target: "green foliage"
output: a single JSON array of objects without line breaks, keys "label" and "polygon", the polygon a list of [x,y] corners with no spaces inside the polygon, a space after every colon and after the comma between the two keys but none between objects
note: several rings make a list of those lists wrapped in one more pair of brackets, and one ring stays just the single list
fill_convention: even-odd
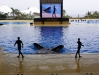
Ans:
[{"label": "green foliage", "polygon": [[71,16],[67,15],[65,10],[63,10],[63,16],[61,17],[66,18],[73,18]]},{"label": "green foliage", "polygon": [[[12,17],[14,20],[18,20],[16,19],[21,20],[32,20],[34,17],[32,13],[32,16],[30,11],[30,14],[26,14],[22,13],[17,9],[11,8],[12,10],[11,15],[12,13]],[[81,18],[97,18],[95,19],[99,18],[99,12],[97,11],[92,12],[88,11],[85,15],[85,16]],[[7,19],[8,17],[8,13],[4,13],[0,12],[0,19]],[[63,9],[63,13],[62,17],[65,18],[72,18],[72,17],[65,13],[67,12],[64,10]]]},{"label": "green foliage", "polygon": [[13,15],[13,19],[15,20],[19,19],[17,20],[23,20],[26,19],[24,20],[31,19],[27,14],[22,13],[17,9],[11,8],[12,10],[11,14]]},{"label": "green foliage", "polygon": [[18,20],[16,19],[21,20],[29,20],[33,19],[33,16],[29,14],[26,14],[22,13],[17,9],[11,8],[12,10],[11,14],[13,15],[13,19]]},{"label": "green foliage", "polygon": [[0,12],[0,19],[6,19],[8,14],[6,13],[4,13]]},{"label": "green foliage", "polygon": [[92,12],[88,11],[84,17],[85,18],[97,18],[95,19],[99,18],[99,12],[97,11]]},{"label": "green foliage", "polygon": [[64,11],[63,9],[63,17],[65,17],[66,13],[65,9]]}]

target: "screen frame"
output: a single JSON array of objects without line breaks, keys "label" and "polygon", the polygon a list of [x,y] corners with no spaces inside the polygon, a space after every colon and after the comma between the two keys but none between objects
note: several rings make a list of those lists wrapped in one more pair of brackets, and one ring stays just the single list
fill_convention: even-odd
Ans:
[{"label": "screen frame", "polygon": [[[59,0],[62,2],[54,2],[50,3],[52,2],[47,3],[49,2],[43,3],[42,0],[40,0],[40,18],[44,18],[42,16],[42,5],[45,4],[60,4],[61,6],[61,17],[57,17],[60,18],[62,18],[63,14],[63,0]],[[49,16],[48,18],[50,18]],[[47,1],[48,0],[46,0],[46,1]]]}]

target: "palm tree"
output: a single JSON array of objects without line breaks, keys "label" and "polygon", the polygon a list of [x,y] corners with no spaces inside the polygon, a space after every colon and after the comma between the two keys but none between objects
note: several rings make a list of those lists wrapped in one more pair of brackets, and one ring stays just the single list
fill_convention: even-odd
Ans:
[{"label": "palm tree", "polygon": [[94,19],[95,18],[99,18],[99,12],[97,11],[96,10],[93,14]]},{"label": "palm tree", "polygon": [[0,12],[0,19],[6,19],[8,14],[6,13],[4,13]]},{"label": "palm tree", "polygon": [[21,12],[17,9],[11,8],[12,10],[12,12],[11,12],[13,16],[13,18],[14,20],[16,16],[17,20],[21,15]]},{"label": "palm tree", "polygon": [[91,18],[92,16],[92,14],[89,10],[86,14],[87,19],[88,18]]},{"label": "palm tree", "polygon": [[19,19],[21,15],[21,12],[17,9],[15,9],[15,14],[17,19]]},{"label": "palm tree", "polygon": [[11,7],[12,10],[11,14],[13,15],[13,19],[15,19],[15,9]]},{"label": "palm tree", "polygon": [[66,13],[66,12],[63,8],[63,16],[61,17],[65,17]]}]

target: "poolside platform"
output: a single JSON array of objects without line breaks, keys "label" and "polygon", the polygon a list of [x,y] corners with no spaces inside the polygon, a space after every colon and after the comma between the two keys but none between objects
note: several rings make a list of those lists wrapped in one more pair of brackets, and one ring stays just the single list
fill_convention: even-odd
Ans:
[{"label": "poolside platform", "polygon": [[45,22],[43,25],[42,22],[34,22],[34,26],[69,26],[69,22],[62,22],[62,24],[59,22]]},{"label": "poolside platform", "polygon": [[34,21],[34,25],[36,26],[40,25],[38,26],[68,26],[69,24],[69,18],[35,18]]},{"label": "poolside platform", "polygon": [[4,53],[3,52],[1,56],[0,54],[0,75],[99,75],[99,54],[81,54],[82,56],[82,58],[78,59],[80,58],[75,59],[75,54],[41,54],[35,55],[37,54],[31,55],[23,55],[26,56],[22,59],[23,58],[17,58],[17,55],[19,54]]},{"label": "poolside platform", "polygon": [[[34,24],[33,26],[46,26],[46,27],[50,27],[51,26],[51,27],[59,27],[59,26],[69,26],[69,23],[68,24],[38,24],[38,23]],[[32,26],[32,25],[31,26]]]}]

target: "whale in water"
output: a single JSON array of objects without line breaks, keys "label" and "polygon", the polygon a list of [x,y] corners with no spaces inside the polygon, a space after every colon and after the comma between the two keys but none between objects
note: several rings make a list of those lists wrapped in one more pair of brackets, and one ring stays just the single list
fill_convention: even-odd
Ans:
[{"label": "whale in water", "polygon": [[59,45],[56,47],[51,49],[47,48],[45,48],[39,44],[38,43],[34,43],[34,47],[36,47],[38,49],[35,54],[55,54],[59,53],[59,52],[64,46],[63,45]]}]

